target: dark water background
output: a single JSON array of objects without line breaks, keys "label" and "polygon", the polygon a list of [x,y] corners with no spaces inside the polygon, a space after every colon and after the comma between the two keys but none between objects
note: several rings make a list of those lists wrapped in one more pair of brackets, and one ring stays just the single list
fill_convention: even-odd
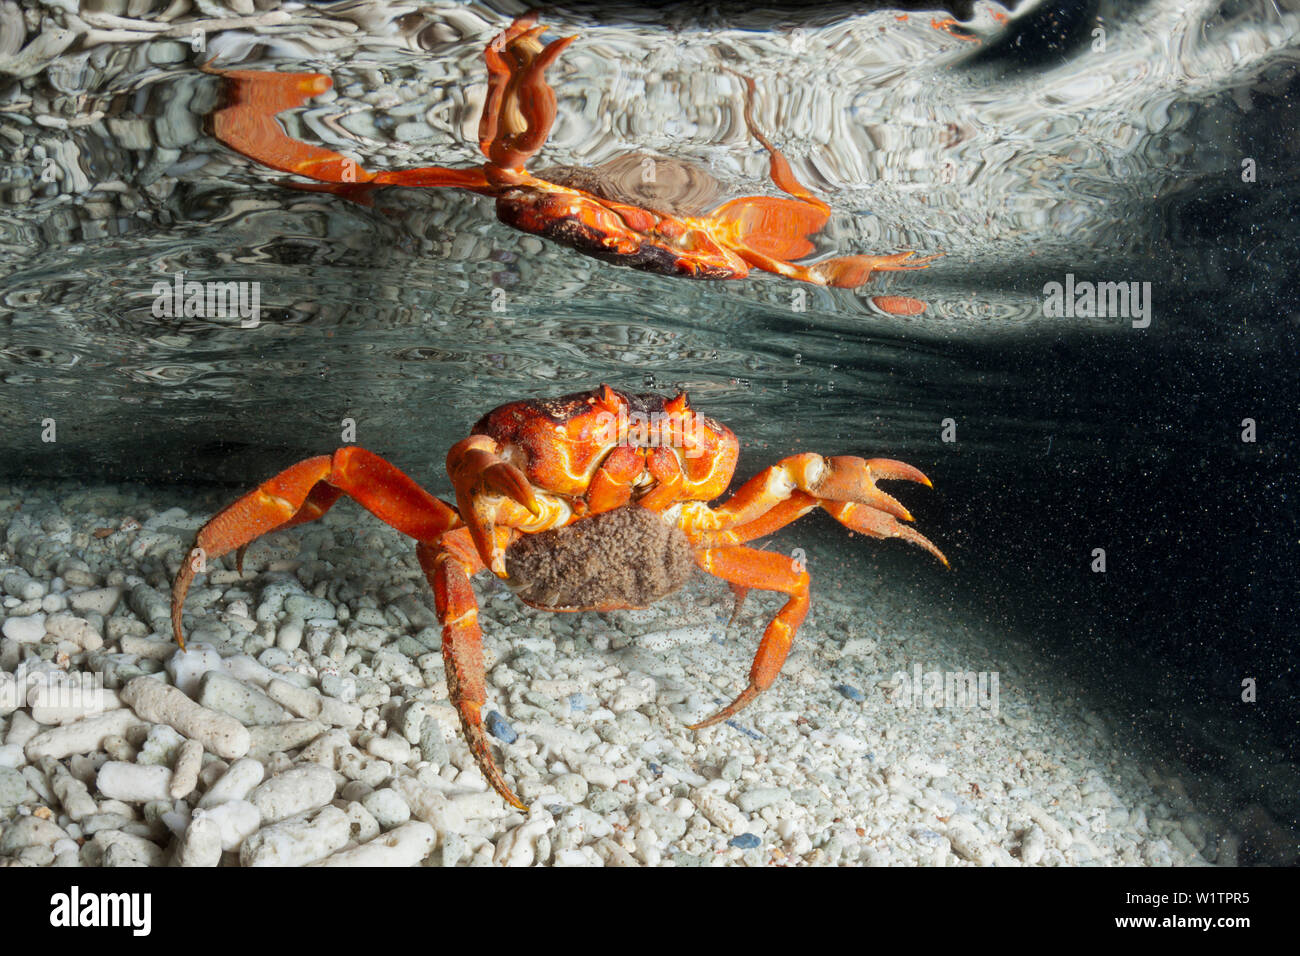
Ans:
[{"label": "dark water background", "polygon": [[[982,3],[963,11],[980,45],[931,29],[930,14],[782,8],[769,15],[575,5],[542,15],[555,36],[582,34],[553,75],[561,118],[539,164],[591,165],[639,148],[706,167],[734,195],[771,194],[763,152],[739,123],[739,88],[720,66],[741,63],[757,79],[759,122],[837,212],[819,240],[820,252],[944,252],[928,271],[880,276],[862,290],[823,290],[764,275],[724,284],[667,279],[599,263],[497,224],[489,200],[449,191],[387,190],[372,209],[290,189],[202,133],[218,88],[185,45],[161,40],[70,48],[30,75],[2,77],[0,180],[0,475],[19,484],[53,477],[249,487],[295,460],[335,448],[345,417],[357,422],[357,439],[444,494],[443,455],[483,412],[499,403],[611,384],[633,391],[688,389],[696,406],[731,425],[744,442],[739,478],[797,450],[903,458],[931,474],[937,490],[906,493],[920,526],[945,548],[956,570],[941,576],[906,553],[884,565],[917,590],[994,617],[1129,719],[1135,740],[1167,749],[1203,773],[1239,776],[1237,811],[1257,802],[1292,832],[1300,811],[1296,603],[1300,514],[1296,473],[1300,299],[1296,289],[1299,4],[1224,2],[1030,4],[1002,26]],[[335,76],[352,148],[370,164],[473,163],[484,43],[509,15],[474,4],[399,22],[379,12],[328,50],[310,47],[311,23],[268,40],[236,31],[213,33],[206,55],[253,68],[317,69]],[[175,276],[261,282],[261,325],[243,330],[232,319],[154,318],[152,285]],[[1081,280],[1151,282],[1153,323],[1045,317],[1042,287],[1071,273]],[[930,304],[924,316],[890,317],[869,304],[877,294],[908,294]],[[1258,680],[1258,702],[1240,702],[1242,679]],[[1097,547],[1107,550],[1107,573],[1089,571]],[[40,441],[43,419],[56,420],[57,442]],[[492,312],[492,289],[505,290],[506,312]],[[954,420],[957,442],[942,441],[943,420]],[[303,136],[331,134],[303,117]],[[319,4],[302,17],[342,15]],[[364,98],[388,90],[399,105]],[[1240,439],[1249,417],[1258,440]]]}]

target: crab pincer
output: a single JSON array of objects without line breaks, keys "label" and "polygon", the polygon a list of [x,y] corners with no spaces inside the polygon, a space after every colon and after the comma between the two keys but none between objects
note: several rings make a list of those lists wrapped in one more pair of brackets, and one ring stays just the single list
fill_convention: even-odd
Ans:
[{"label": "crab pincer", "polygon": [[472,435],[453,446],[447,456],[447,469],[455,490],[457,507],[469,530],[482,561],[499,577],[506,578],[504,555],[495,542],[494,531],[499,498],[503,496],[521,505],[534,517],[541,513],[533,487],[521,470],[498,456],[498,444],[485,435]]}]

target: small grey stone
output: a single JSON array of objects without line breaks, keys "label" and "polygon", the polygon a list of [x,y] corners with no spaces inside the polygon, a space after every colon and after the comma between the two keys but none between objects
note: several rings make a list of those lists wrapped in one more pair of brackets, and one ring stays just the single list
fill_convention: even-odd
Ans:
[{"label": "small grey stone", "polygon": [[777,803],[785,801],[790,799],[790,790],[781,787],[773,788],[757,788],[746,791],[739,796],[737,803],[741,810],[747,813],[752,813]]},{"label": "small grey stone", "polygon": [[199,688],[198,703],[205,707],[230,715],[246,726],[281,723],[292,717],[284,708],[260,691],[220,671],[212,670],[203,675]]},{"label": "small grey stone", "polygon": [[589,795],[586,804],[588,808],[594,812],[602,815],[610,813],[622,806],[625,798],[611,790],[601,790]]},{"label": "small grey stone", "polygon": [[23,802],[29,793],[26,782],[21,773],[16,770],[6,767],[0,767],[0,807],[12,807]]},{"label": "small grey stone", "polygon": [[296,617],[304,619],[317,618],[336,619],[336,609],[328,600],[301,594],[293,594],[285,599],[284,606],[286,613],[291,617]]},{"label": "small grey stone", "polygon": [[387,830],[407,822],[410,818],[410,809],[401,796],[391,789],[385,788],[374,791],[363,798],[361,803],[371,814],[382,829]]}]

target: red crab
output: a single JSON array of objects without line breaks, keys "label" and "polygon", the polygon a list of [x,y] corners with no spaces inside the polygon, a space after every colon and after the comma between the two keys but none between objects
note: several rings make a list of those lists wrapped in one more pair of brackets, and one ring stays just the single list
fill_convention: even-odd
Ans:
[{"label": "red crab", "polygon": [[226,104],[212,115],[212,131],[220,141],[262,165],[314,179],[329,191],[362,201],[378,186],[456,187],[497,198],[497,217],[506,224],[548,238],[596,258],[660,274],[709,279],[742,278],[755,268],[814,284],[851,288],[864,284],[874,272],[924,268],[935,256],[912,259],[913,251],[881,256],[851,255],[801,265],[792,262],[815,251],[810,238],[826,225],[832,208],[797,181],[786,159],[755,126],[750,105],[755,85],[748,79],[745,118],[752,134],[769,151],[771,181],[792,198],[755,196],[734,199],[709,210],[671,209],[666,201],[636,194],[636,182],[618,178],[619,159],[596,169],[554,168],[534,177],[523,165],[545,145],[556,116],[556,96],[545,80],[545,71],[576,37],[570,36],[543,46],[538,37],[544,30],[531,15],[518,19],[484,49],[490,84],[478,131],[485,164],[460,170],[436,166],[371,173],[337,152],[290,138],[276,119],[276,113],[299,106],[332,86],[325,74],[211,70],[227,78]]},{"label": "red crab", "polygon": [[434,593],[448,689],[477,764],[494,789],[511,805],[526,810],[495,766],[481,714],[485,701],[485,677],[477,605],[470,578],[488,568],[508,583],[525,604],[552,611],[609,610],[646,606],[682,586],[694,565],[730,583],[739,603],[750,587],[783,592],[788,599],[764,632],[751,668],[748,686],[729,704],[691,729],[705,728],[735,714],[775,681],[810,603],[810,580],[801,563],[781,554],[744,547],[819,507],[854,531],[879,538],[898,537],[923,547],[947,565],[946,557],[931,542],[904,523],[912,518],[900,503],[876,487],[877,478],[931,483],[918,469],[894,460],[797,454],[762,470],[720,506],[706,504],[727,491],[740,449],[729,428],[694,411],[684,393],[668,401],[656,394],[631,395],[606,386],[549,400],[513,401],[486,414],[448,454],[447,468],[455,493],[455,506],[435,498],[389,462],[354,445],[296,463],[218,513],[199,530],[193,554],[178,571],[171,594],[174,637],[183,646],[181,609],[200,562],[245,549],[259,536],[321,517],[343,493],[418,543],[415,552]]}]

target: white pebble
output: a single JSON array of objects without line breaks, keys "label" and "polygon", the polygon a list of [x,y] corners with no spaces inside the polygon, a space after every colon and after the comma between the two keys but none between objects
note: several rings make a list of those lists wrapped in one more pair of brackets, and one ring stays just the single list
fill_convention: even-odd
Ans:
[{"label": "white pebble", "polygon": [[301,812],[322,806],[334,798],[336,792],[335,773],[318,764],[307,764],[292,768],[274,776],[257,787],[249,796],[249,801],[260,810],[265,823],[275,823]]},{"label": "white pebble", "polygon": [[91,753],[102,749],[106,738],[123,735],[130,729],[140,725],[141,721],[128,709],[122,708],[38,733],[26,743],[25,753],[29,761],[35,761],[47,756],[57,760],[75,754]]},{"label": "white pebble", "polygon": [[3,590],[22,601],[36,600],[42,598],[46,593],[45,583],[32,579],[25,570],[15,569],[6,573],[3,578]]},{"label": "white pebble", "polygon": [[246,726],[274,724],[288,719],[291,715],[282,707],[259,690],[222,671],[212,670],[205,674],[201,680],[195,698],[200,705],[231,716]]},{"label": "white pebble", "polygon": [[223,834],[221,824],[208,813],[200,811],[193,814],[186,830],[177,847],[176,856],[176,864],[183,867],[214,867],[219,864],[223,848]]},{"label": "white pebble", "polygon": [[429,824],[421,822],[410,822],[394,829],[360,846],[339,852],[313,865],[322,866],[396,867],[417,865],[432,852],[436,838],[436,831]]},{"label": "white pebble", "polygon": [[238,849],[246,838],[256,832],[261,826],[261,815],[257,808],[246,800],[230,800],[210,809],[195,811],[194,817],[206,817],[218,826],[221,836],[222,849],[228,851]]},{"label": "white pebble", "polygon": [[240,861],[243,866],[303,866],[324,858],[345,846],[349,839],[350,825],[348,815],[335,806],[326,805],[312,819],[294,818],[263,828],[245,840],[240,849]]},{"label": "white pebble", "polygon": [[553,828],[555,824],[554,818],[545,811],[534,811],[535,817],[513,828],[497,841],[493,862],[503,866],[530,866],[535,860],[538,839]]},{"label": "white pebble", "polygon": [[46,634],[60,640],[70,641],[86,651],[97,650],[103,646],[103,638],[97,629],[87,621],[68,613],[58,613],[47,618],[45,624]]},{"label": "white pebble", "polygon": [[556,793],[566,802],[572,804],[582,803],[588,792],[588,782],[582,775],[574,773],[560,775],[553,783]]},{"label": "white pebble", "polygon": [[109,761],[101,766],[96,779],[96,785],[100,793],[107,797],[129,803],[143,803],[155,800],[169,800],[172,772],[168,767]]},{"label": "white pebble", "polygon": [[748,819],[739,809],[720,794],[706,789],[699,788],[691,791],[691,800],[705,817],[725,832],[734,836],[746,832],[748,828]]},{"label": "white pebble", "polygon": [[741,810],[747,813],[752,813],[767,807],[790,799],[790,792],[787,788],[779,787],[772,788],[756,788],[745,791],[738,798],[737,802]]},{"label": "white pebble", "polygon": [[392,788],[406,803],[415,817],[434,826],[439,833],[464,833],[468,829],[463,811],[457,807],[441,792],[422,783],[413,776],[402,776],[393,781]]},{"label": "white pebble", "polygon": [[360,801],[383,829],[387,830],[407,822],[412,814],[410,808],[399,794],[392,789],[384,788],[369,793]]},{"label": "white pebble", "polygon": [[23,617],[7,617],[1,629],[4,636],[11,639],[20,644],[39,643],[45,635],[45,614],[39,613]]},{"label": "white pebble", "polygon": [[1046,838],[1042,829],[1037,826],[1031,826],[1023,832],[1021,846],[1021,858],[1023,863],[1027,865],[1035,865],[1040,862],[1046,849]]},{"label": "white pebble", "polygon": [[173,770],[172,780],[169,791],[169,796],[174,799],[182,799],[188,796],[197,786],[199,772],[201,768],[203,752],[202,745],[193,740],[186,740],[179,748]]},{"label": "white pebble", "polygon": [[249,758],[234,761],[225,772],[210,788],[199,801],[198,807],[205,809],[214,807],[229,801],[243,801],[263,779],[265,774],[264,765],[259,761]]},{"label": "white pebble", "polygon": [[116,691],[93,686],[81,687],[71,683],[53,682],[34,686],[29,693],[32,718],[43,725],[59,725],[72,723],[86,717],[123,708]]},{"label": "white pebble", "polygon": [[179,690],[150,677],[136,677],[120,691],[120,696],[142,719],[158,723],[164,723],[186,736],[199,741],[208,751],[227,759],[242,757],[248,752],[250,742],[249,731],[232,717],[212,711],[195,703]]},{"label": "white pebble", "polygon": [[634,638],[635,644],[652,651],[662,651],[683,645],[698,645],[708,643],[715,634],[720,636],[725,632],[717,625],[695,625],[676,629],[646,633]]},{"label": "white pebble", "polygon": [[49,784],[64,811],[72,821],[79,821],[98,812],[98,807],[90,795],[87,785],[57,764]]},{"label": "white pebble", "polygon": [[609,704],[609,709],[617,713],[638,709],[654,700],[657,688],[655,680],[648,675],[632,673],[628,675],[626,682],[615,692]]},{"label": "white pebble", "polygon": [[237,679],[264,689],[277,676],[275,672],[264,666],[255,659],[245,654],[240,654],[224,659],[224,665],[229,674]]},{"label": "white pebble", "polygon": [[123,592],[121,587],[108,587],[84,591],[72,595],[69,600],[70,606],[75,610],[83,613],[92,611],[100,614],[106,618],[111,615],[121,598]]},{"label": "white pebble", "polygon": [[591,785],[612,789],[617,785],[620,779],[616,770],[612,767],[597,760],[587,760],[580,765],[579,770],[580,775]]},{"label": "white pebble", "polygon": [[14,675],[4,671],[0,671],[0,717],[6,716],[14,711],[21,705],[25,706],[26,702],[19,690],[19,684]]},{"label": "white pebble", "polygon": [[166,660],[165,667],[175,687],[188,696],[196,695],[202,676],[210,671],[225,669],[223,660],[218,652],[210,645],[199,643],[187,645],[186,650],[174,649]]},{"label": "white pebble", "polygon": [[365,745],[368,752],[376,757],[394,764],[404,764],[410,759],[411,749],[410,745],[404,738],[393,735],[383,737],[373,736]]}]

